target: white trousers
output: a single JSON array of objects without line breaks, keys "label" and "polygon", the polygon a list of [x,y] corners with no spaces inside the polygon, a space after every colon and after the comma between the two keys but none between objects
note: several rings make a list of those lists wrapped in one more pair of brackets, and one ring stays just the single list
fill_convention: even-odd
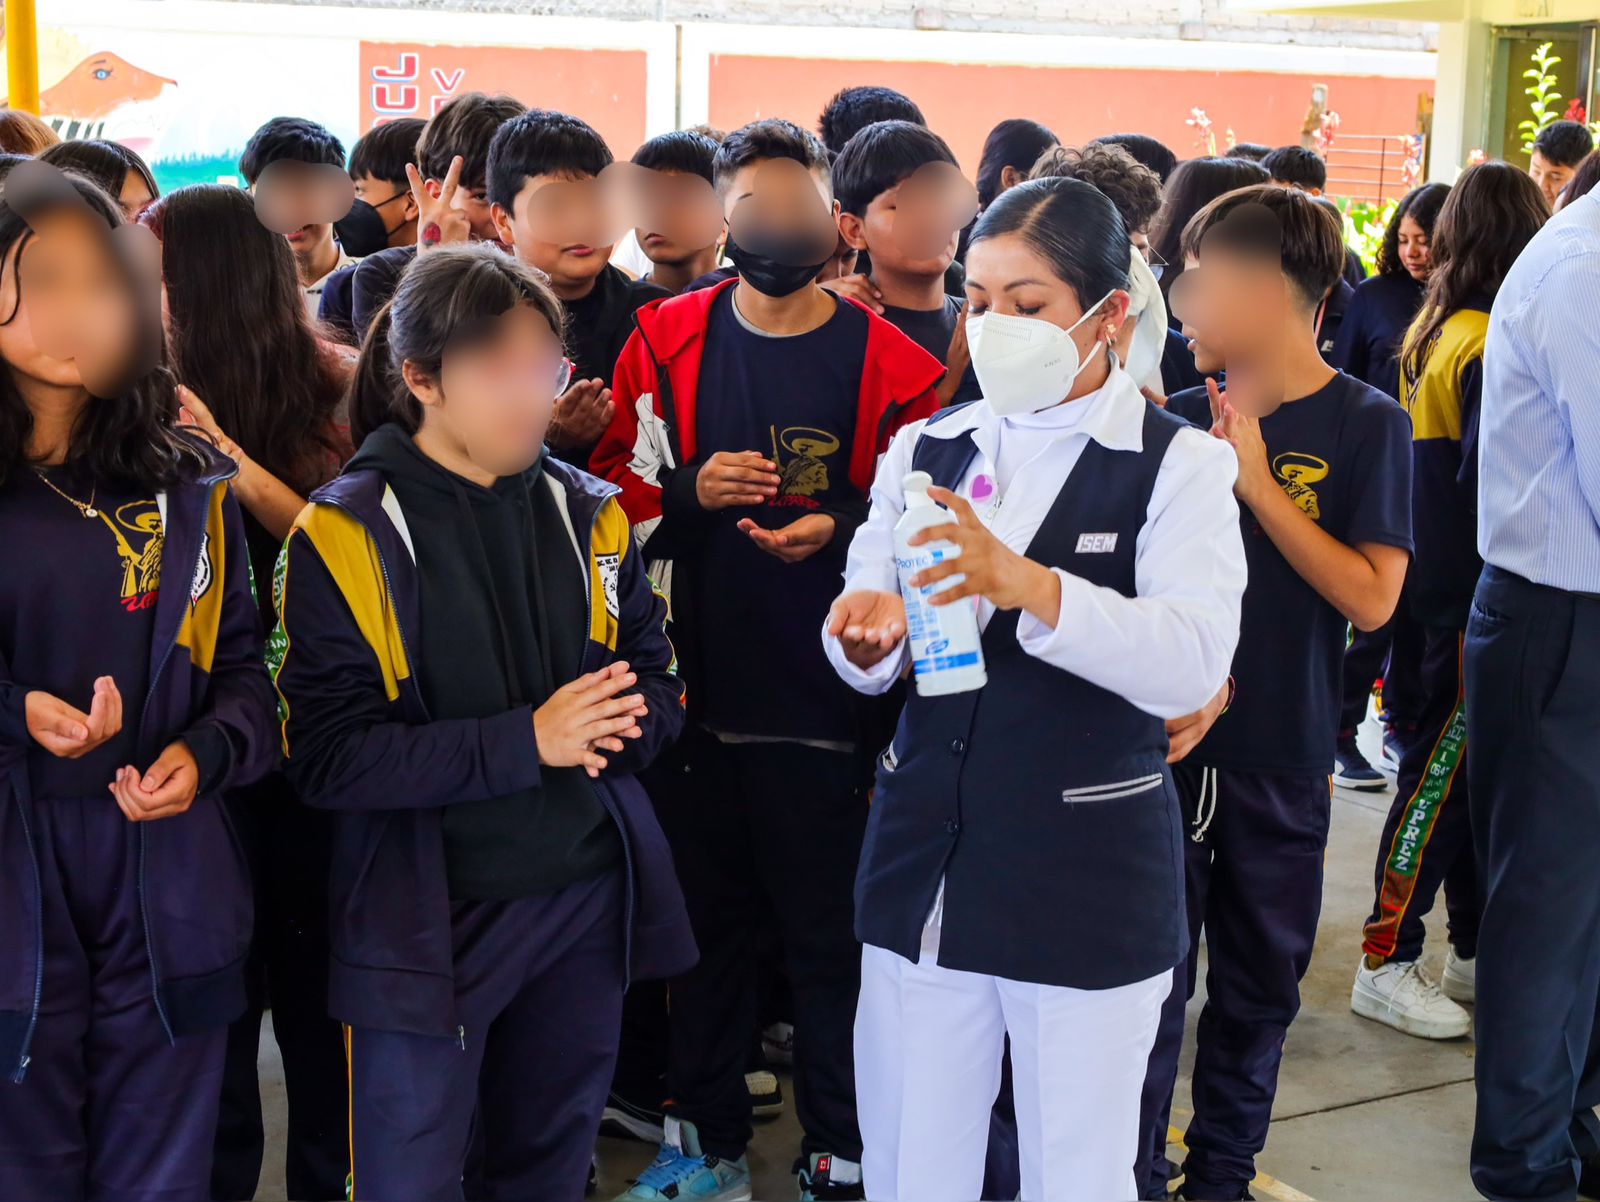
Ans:
[{"label": "white trousers", "polygon": [[864,946],[855,1034],[855,1065],[866,1196],[873,1202],[975,1202],[981,1195],[992,1105],[998,1092],[1005,1035],[1010,1035],[1023,1197],[1028,1202],[1122,1202],[1137,1197],[1133,1169],[1137,1151],[1141,1092],[1162,1006],[1173,983],[1171,971],[1132,985],[1097,991],[1031,984],[939,967],[927,953],[918,965],[882,948]]}]

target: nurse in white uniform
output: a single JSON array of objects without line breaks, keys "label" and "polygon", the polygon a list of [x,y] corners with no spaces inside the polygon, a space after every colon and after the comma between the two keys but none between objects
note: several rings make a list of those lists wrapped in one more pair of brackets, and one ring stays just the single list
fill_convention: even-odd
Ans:
[{"label": "nurse in white uniform", "polygon": [[884,752],[857,883],[857,933],[864,943],[855,1066],[868,1198],[961,1202],[978,1198],[1005,1037],[1010,1035],[1024,1199],[1131,1199],[1141,1085],[1161,1006],[1186,951],[1180,814],[1167,766],[1166,721],[1217,706],[1236,644],[1245,574],[1230,448],[1150,405],[1110,351],[1128,311],[1130,239],[1113,205],[1091,185],[1056,177],[1010,189],[980,219],[967,260],[968,340],[984,399],[910,427],[896,436],[877,473],[870,516],[849,549],[845,588],[823,634],[829,657],[844,680],[865,694],[884,693],[909,667],[891,533],[904,508],[902,478],[914,468],[931,474],[952,521],[923,535],[960,544],[960,562],[931,568],[922,584],[960,570],[949,599],[977,598],[988,682],[983,689],[936,698],[910,694],[893,744]]}]

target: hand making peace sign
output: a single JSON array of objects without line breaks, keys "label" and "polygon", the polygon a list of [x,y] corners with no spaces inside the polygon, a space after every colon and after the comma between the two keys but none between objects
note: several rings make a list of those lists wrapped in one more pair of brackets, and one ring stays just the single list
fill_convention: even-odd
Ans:
[{"label": "hand making peace sign", "polygon": [[458,154],[452,160],[437,197],[433,196],[416,165],[408,162],[406,170],[411,192],[418,209],[418,252],[422,254],[434,246],[465,243],[470,240],[471,224],[467,213],[454,205],[464,161]]}]

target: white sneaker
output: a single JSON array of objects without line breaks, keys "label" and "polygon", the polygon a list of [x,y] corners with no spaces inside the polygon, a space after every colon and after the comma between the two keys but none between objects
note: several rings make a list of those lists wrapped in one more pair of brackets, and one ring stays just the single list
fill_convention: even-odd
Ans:
[{"label": "white sneaker", "polygon": [[1448,950],[1441,981],[1443,992],[1450,998],[1459,1003],[1470,1004],[1475,1003],[1475,958],[1460,958],[1453,947]]},{"label": "white sneaker", "polygon": [[1440,1040],[1464,1037],[1470,1029],[1470,1016],[1463,1008],[1446,996],[1437,983],[1427,976],[1418,961],[1388,962],[1376,969],[1369,968],[1363,956],[1352,990],[1351,1008],[1358,1015],[1390,1026],[1404,1033],[1421,1038]]}]

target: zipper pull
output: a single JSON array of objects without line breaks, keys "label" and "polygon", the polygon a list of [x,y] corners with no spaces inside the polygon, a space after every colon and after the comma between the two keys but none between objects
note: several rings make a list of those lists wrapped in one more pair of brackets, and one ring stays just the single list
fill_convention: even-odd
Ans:
[{"label": "zipper pull", "polygon": [[457,1033],[458,1035],[458,1044],[461,1050],[466,1051],[465,1033],[465,1029],[463,1025],[458,1025]]}]

